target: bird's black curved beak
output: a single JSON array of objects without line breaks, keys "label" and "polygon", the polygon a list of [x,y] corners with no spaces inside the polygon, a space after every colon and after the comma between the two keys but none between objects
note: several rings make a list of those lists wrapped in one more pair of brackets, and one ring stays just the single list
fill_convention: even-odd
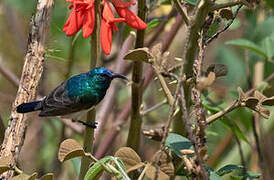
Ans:
[{"label": "bird's black curved beak", "polygon": [[114,79],[115,78],[119,78],[129,81],[129,80],[126,76],[119,74],[113,73],[112,78]]}]

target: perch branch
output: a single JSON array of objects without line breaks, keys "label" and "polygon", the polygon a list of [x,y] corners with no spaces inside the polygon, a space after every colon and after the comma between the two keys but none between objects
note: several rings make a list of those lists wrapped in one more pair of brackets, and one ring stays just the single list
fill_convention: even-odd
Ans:
[{"label": "perch branch", "polygon": [[[12,157],[11,165],[16,165],[20,151],[24,142],[24,137],[27,127],[27,117],[23,114],[18,114],[16,111],[16,107],[20,104],[24,102],[28,102],[34,100],[37,93],[37,89],[40,78],[43,71],[43,65],[45,50],[45,46],[47,34],[48,29],[52,10],[54,2],[53,0],[39,0],[37,4],[37,10],[36,14],[32,19],[30,23],[30,31],[28,40],[27,53],[26,51],[25,61],[19,86],[16,98],[12,106],[12,110],[8,127],[5,132],[5,136],[4,141],[1,148],[0,156],[5,157],[11,155]],[[13,171],[10,171],[1,176],[5,179],[10,179],[13,175]]]}]

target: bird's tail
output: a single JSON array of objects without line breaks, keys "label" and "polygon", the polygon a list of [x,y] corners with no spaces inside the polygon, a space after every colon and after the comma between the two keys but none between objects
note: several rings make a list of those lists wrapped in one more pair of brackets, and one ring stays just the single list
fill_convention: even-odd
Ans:
[{"label": "bird's tail", "polygon": [[17,110],[16,108],[17,113],[26,113],[34,111],[41,110],[41,101],[32,101],[34,102],[24,103],[20,104],[17,108]]}]

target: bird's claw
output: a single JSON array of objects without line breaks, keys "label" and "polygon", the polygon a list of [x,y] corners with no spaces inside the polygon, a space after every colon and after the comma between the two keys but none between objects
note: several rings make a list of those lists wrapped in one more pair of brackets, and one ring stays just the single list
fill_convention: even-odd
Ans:
[{"label": "bird's claw", "polygon": [[98,122],[91,122],[89,123],[79,120],[76,121],[86,126],[94,129],[97,128]]}]

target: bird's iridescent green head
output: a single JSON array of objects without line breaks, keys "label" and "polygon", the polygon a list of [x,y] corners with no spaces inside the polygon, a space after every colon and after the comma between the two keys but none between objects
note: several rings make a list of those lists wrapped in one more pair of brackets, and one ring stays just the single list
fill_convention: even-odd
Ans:
[{"label": "bird's iridescent green head", "polygon": [[89,75],[94,76],[100,76],[106,78],[104,79],[108,79],[111,80],[115,78],[119,78],[127,80],[129,79],[125,76],[120,74],[114,73],[106,68],[102,67],[98,67],[93,69],[89,72],[88,73]]}]

